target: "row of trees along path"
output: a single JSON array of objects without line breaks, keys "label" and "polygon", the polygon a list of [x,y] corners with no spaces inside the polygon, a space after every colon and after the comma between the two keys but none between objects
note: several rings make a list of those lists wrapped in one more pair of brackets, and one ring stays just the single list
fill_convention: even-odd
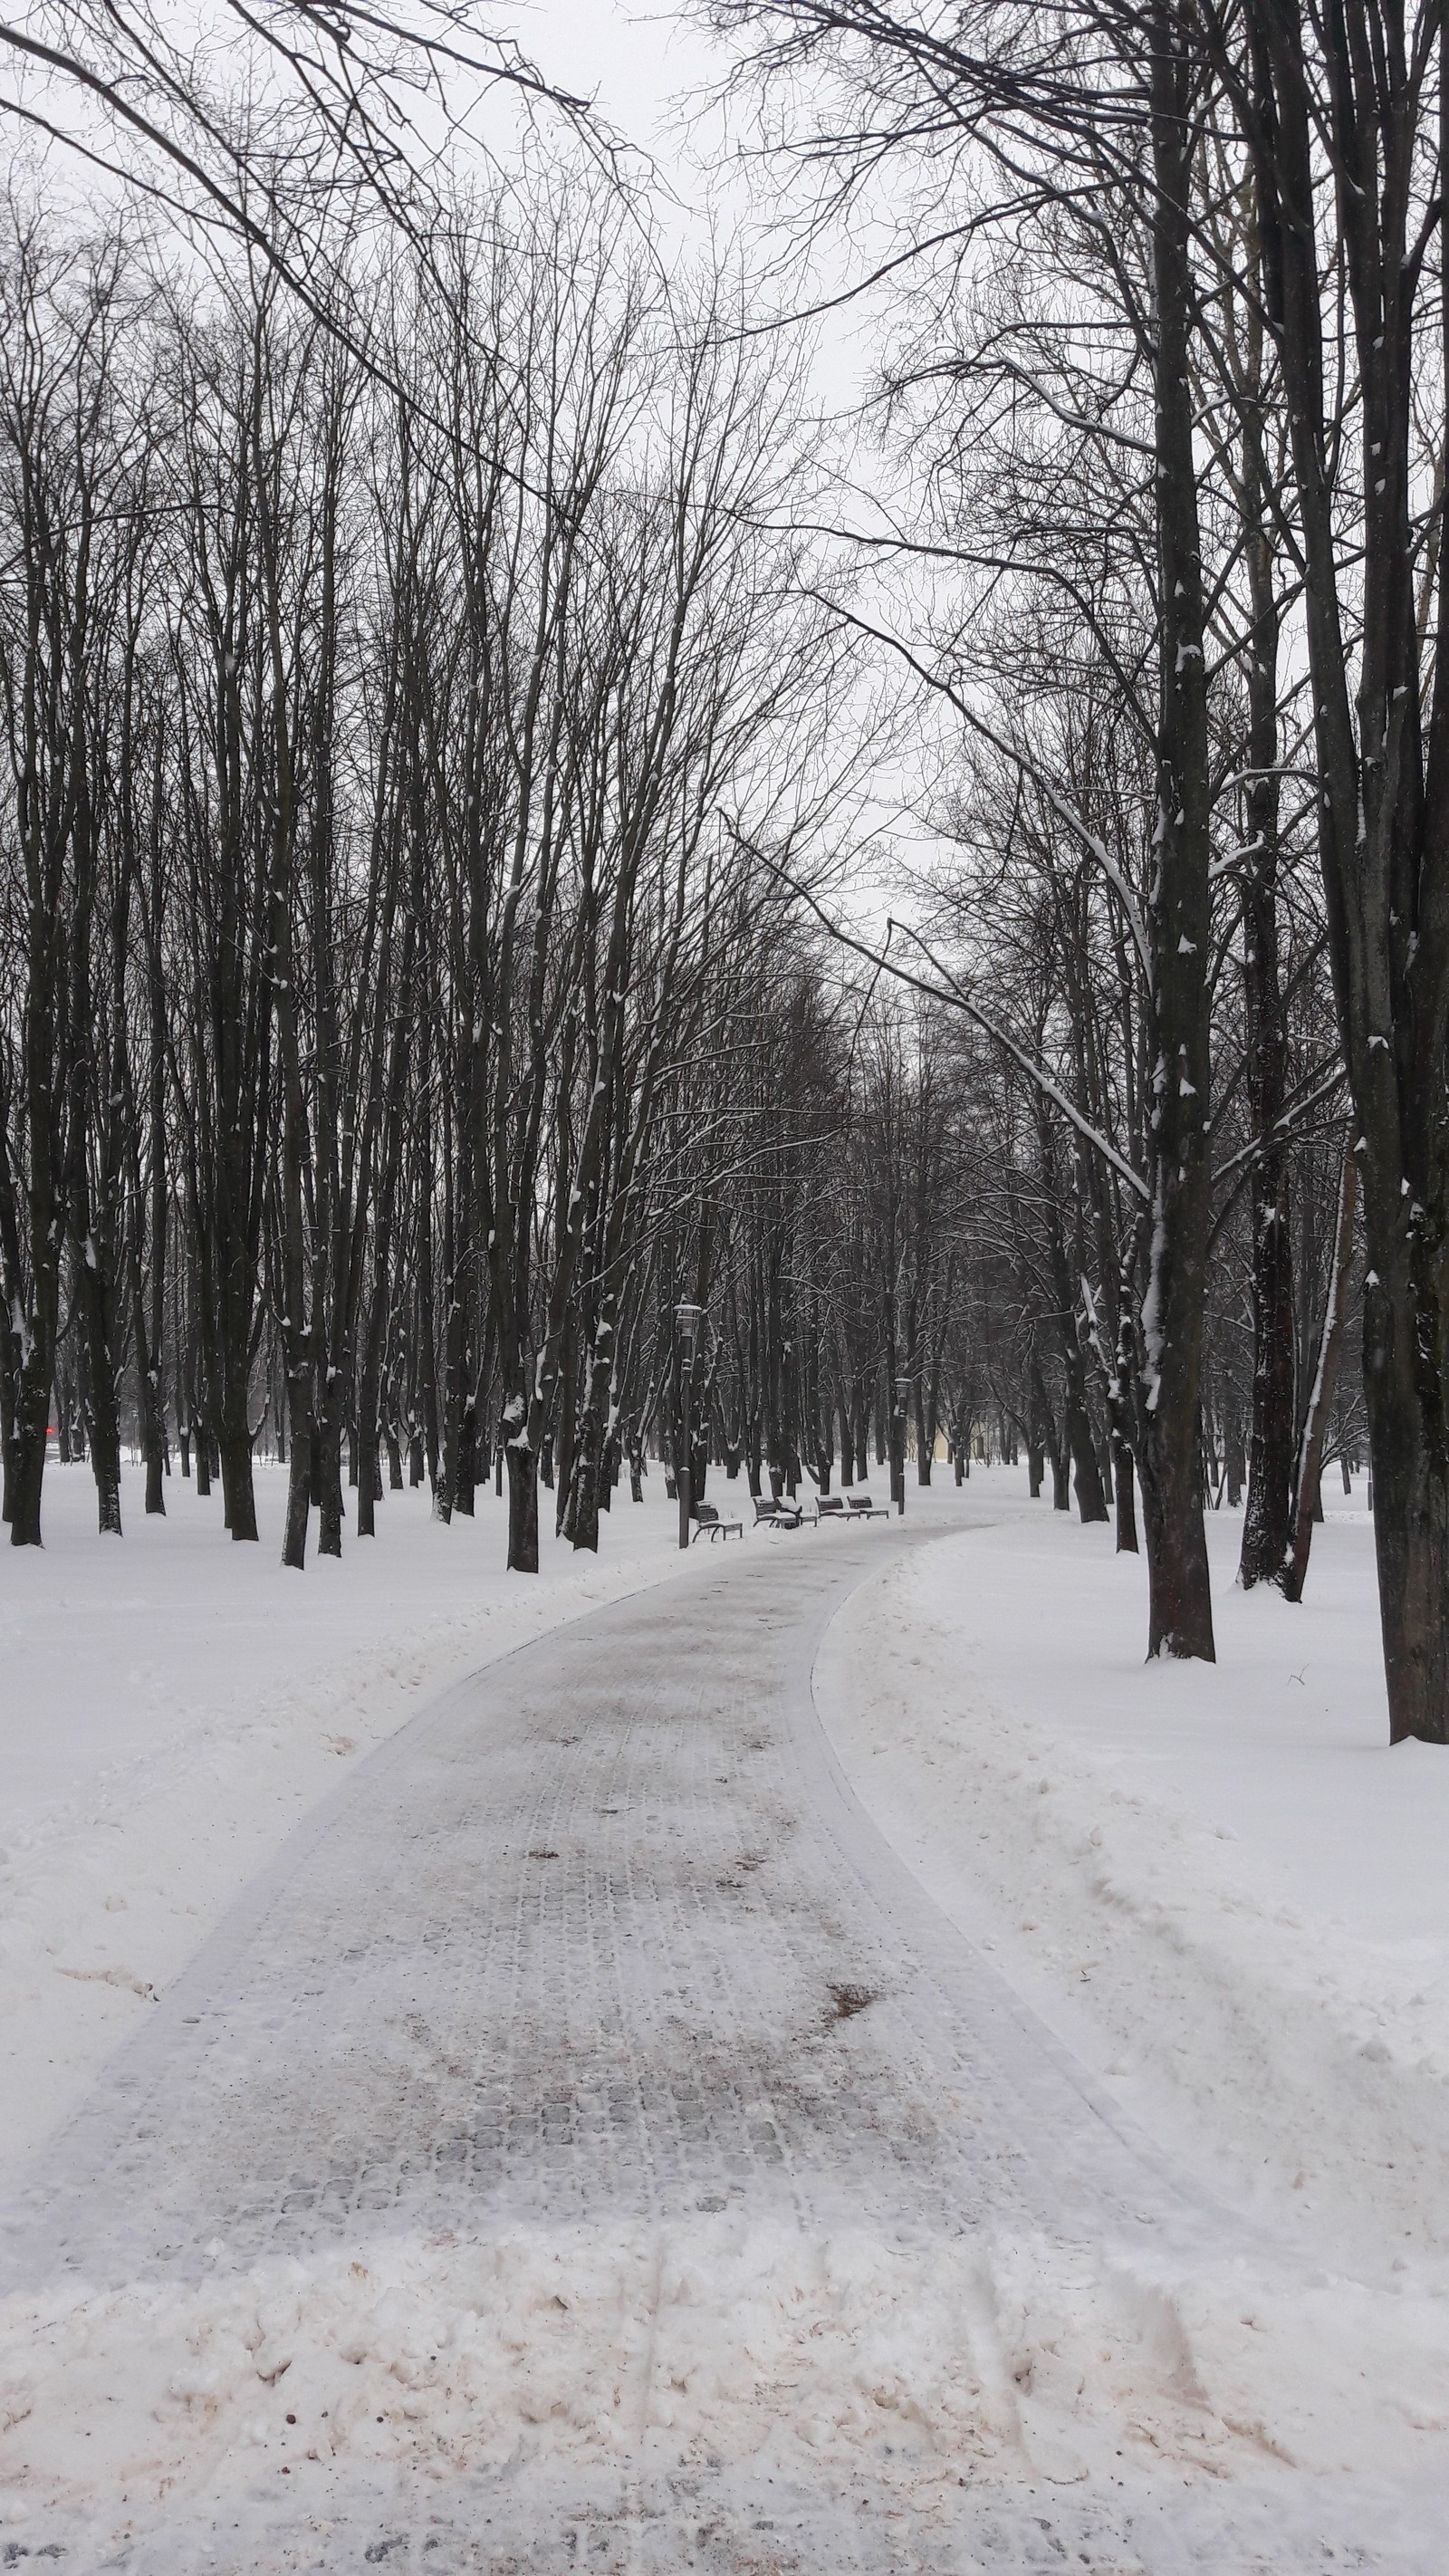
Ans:
[{"label": "row of trees along path", "polygon": [[[242,202],[225,285],[186,292],[126,224],[80,239],[17,198],[3,248],[4,725],[0,1428],[11,1539],[38,1544],[49,1421],[92,1456],[102,1531],[119,1533],[121,1441],[133,1435],[159,1512],[173,1443],[250,1539],[258,1438],[288,1458],[287,1563],[341,1546],[347,1481],[368,1534],[384,1484],[427,1477],[444,1516],[506,1476],[510,1565],[536,1568],[540,1481],[577,1545],[592,1546],[618,1476],[678,1450],[677,1301],[710,1310],[693,1366],[697,1494],[712,1459],[756,1482],[929,1470],[942,1431],[963,1474],[981,1425],[1026,1445],[1034,1480],[1147,1550],[1152,1653],[1214,1652],[1204,1510],[1247,1484],[1241,1579],[1301,1592],[1324,1461],[1370,1456],[1392,1733],[1443,1740],[1449,1721],[1449,1439],[1445,1427],[1445,753],[1440,29],[1361,1],[1324,28],[1271,1],[1156,0],[1147,17],[1095,0],[1046,23],[988,0],[965,21],[834,0],[717,0],[785,171],[803,142],[810,211],[895,226],[881,393],[901,506],[854,523],[807,431],[798,338],[747,334],[720,270],[668,278],[633,199],[540,159],[495,201],[439,194],[421,231],[399,166],[363,173],[388,228],[344,233],[305,277]],[[879,821],[871,796],[928,731],[933,864],[905,931],[862,934],[842,880]]]},{"label": "row of trees along path", "polygon": [[[1081,1313],[1142,1483],[1154,1653],[1212,1656],[1213,1626],[1203,1523],[1203,1391],[1224,1183],[1248,1182],[1255,1354],[1244,1579],[1298,1589],[1356,1220],[1363,1235],[1363,1379],[1392,1737],[1449,1733],[1449,1439],[1445,1424],[1446,1093],[1449,686],[1442,520],[1446,371],[1442,170],[1445,46],[1440,13],[1358,0],[1324,20],[1286,0],[1157,0],[1145,11],[1093,0],[1047,17],[988,0],[962,14],[821,0],[718,0],[708,14],[742,41],[740,84],[762,102],[767,141],[816,222],[847,215],[891,279],[885,393],[918,504],[845,530],[868,562],[948,567],[949,613],[922,643],[890,618],[887,585],[860,611],[950,704],[964,741],[958,825],[971,862],[942,888],[940,934],[923,979],[982,1025],[983,976],[981,894],[1009,873],[1030,875],[1055,973],[1013,993],[1006,1037],[1052,1094],[1088,1161]],[[1332,1103],[1344,1159],[1332,1232],[1340,1253],[1293,1418],[1292,1139]],[[1309,983],[1318,981],[1307,1066],[1295,1045]],[[1239,1023],[1226,1061],[1217,1040],[1225,1015]]]}]

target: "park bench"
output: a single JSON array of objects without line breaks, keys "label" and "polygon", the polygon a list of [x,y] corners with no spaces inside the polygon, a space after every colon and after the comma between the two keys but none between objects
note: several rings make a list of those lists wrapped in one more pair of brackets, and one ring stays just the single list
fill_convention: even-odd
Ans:
[{"label": "park bench", "polygon": [[844,1521],[848,1517],[843,1496],[838,1495],[822,1495],[817,1500],[814,1517],[817,1526],[824,1520]]},{"label": "park bench", "polygon": [[707,1503],[697,1505],[695,1517],[696,1526],[692,1535],[691,1545],[702,1534],[707,1534],[712,1544],[717,1537],[727,1540],[730,1534],[744,1535],[743,1520],[723,1520],[716,1507]]},{"label": "park bench", "polygon": [[755,1496],[754,1501],[755,1526],[796,1529],[801,1526],[803,1515],[798,1506],[766,1497]]},{"label": "park bench", "polygon": [[848,1517],[890,1517],[886,1507],[875,1506],[869,1493],[858,1495],[851,1495],[846,1498]]}]

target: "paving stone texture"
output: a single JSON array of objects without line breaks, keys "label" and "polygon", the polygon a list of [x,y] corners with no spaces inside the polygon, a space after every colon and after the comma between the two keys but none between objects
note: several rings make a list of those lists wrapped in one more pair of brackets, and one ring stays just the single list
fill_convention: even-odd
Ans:
[{"label": "paving stone texture", "polygon": [[[1114,2234],[1186,2250],[1232,2226],[1171,2174],[916,1886],[864,1815],[836,1768],[809,1695],[812,1656],[832,1610],[888,1549],[916,1542],[910,1526],[778,1534],[734,1549],[689,1586],[661,1585],[556,1632],[455,1690],[368,1760],[304,1826],[198,1955],[9,2214],[3,2257],[11,2288],[70,2273],[101,2289],[139,2280],[200,2281],[225,2253],[238,2266],[404,2231],[654,2224],[739,2207],[819,2234],[851,2226],[917,2249],[1000,2224],[1086,2247]],[[1050,2490],[964,2495],[946,2526],[925,2530],[846,2498],[707,2476],[653,2480],[641,2473],[583,2493],[474,2478],[443,2492],[361,2470],[318,2519],[254,2497],[244,2515],[162,2514],[88,2562],[154,2576],[265,2576],[270,2569],[523,2570],[1013,2569],[1340,2568],[1358,2563],[1354,2535],[1256,2530],[1251,2496],[1217,2505],[1205,2558],[1198,2526]],[[83,2537],[56,2529],[69,2570],[88,2564]]]}]

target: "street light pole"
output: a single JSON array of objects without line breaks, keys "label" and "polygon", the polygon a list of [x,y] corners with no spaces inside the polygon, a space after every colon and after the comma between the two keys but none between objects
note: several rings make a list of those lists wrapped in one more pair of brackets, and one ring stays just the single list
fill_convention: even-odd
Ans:
[{"label": "street light pole", "polygon": [[676,1468],[676,1480],[679,1506],[679,1548],[686,1551],[691,1542],[692,1493],[691,1400],[693,1356],[702,1310],[695,1303],[679,1303],[675,1313],[681,1388],[681,1455]]}]

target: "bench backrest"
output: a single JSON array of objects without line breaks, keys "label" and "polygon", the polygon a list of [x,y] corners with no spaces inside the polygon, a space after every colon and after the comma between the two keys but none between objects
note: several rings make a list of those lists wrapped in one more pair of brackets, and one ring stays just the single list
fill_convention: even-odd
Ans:
[{"label": "bench backrest", "polygon": [[821,1496],[816,1507],[820,1514],[843,1514],[845,1509],[844,1498],[837,1496]]},{"label": "bench backrest", "polygon": [[871,1495],[866,1493],[853,1495],[849,1497],[850,1508],[862,1511],[867,1511],[874,1508]]},{"label": "bench backrest", "polygon": [[696,1508],[696,1519],[701,1526],[710,1526],[718,1523],[719,1515],[717,1508],[707,1503],[700,1503]]}]

